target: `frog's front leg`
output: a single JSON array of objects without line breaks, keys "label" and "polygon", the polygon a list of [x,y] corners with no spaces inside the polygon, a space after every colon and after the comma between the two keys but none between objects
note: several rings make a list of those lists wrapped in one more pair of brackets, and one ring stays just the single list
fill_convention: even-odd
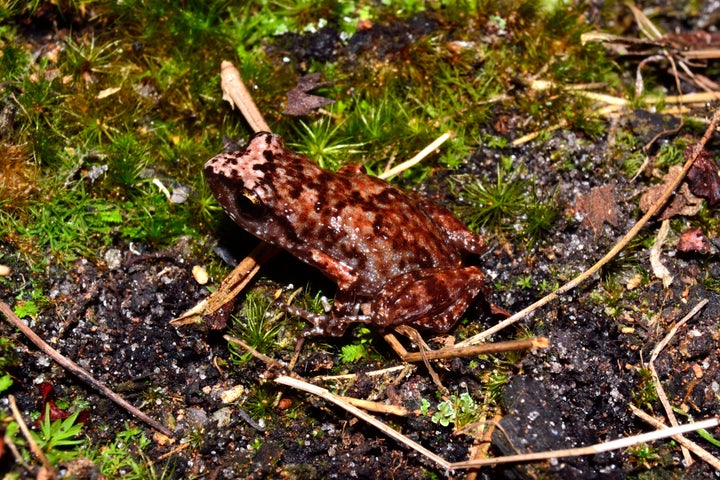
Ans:
[{"label": "frog's front leg", "polygon": [[443,333],[450,331],[479,293],[487,294],[485,276],[477,266],[467,267],[436,268],[413,271],[394,278],[387,282],[378,296],[372,303],[372,323],[382,328],[387,329],[400,325],[407,325],[418,328]]}]

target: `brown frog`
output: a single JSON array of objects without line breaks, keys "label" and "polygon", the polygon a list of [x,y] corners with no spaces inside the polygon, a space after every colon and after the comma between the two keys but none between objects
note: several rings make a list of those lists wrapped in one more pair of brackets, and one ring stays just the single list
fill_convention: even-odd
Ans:
[{"label": "brown frog", "polygon": [[257,133],[242,152],[219,154],[205,164],[205,176],[215,196],[227,214],[239,225],[260,239],[286,250],[302,261],[317,268],[336,283],[338,288],[332,311],[325,315],[295,310],[314,326],[305,333],[341,336],[351,322],[365,322],[385,330],[401,324],[442,333],[449,332],[478,293],[486,294],[485,276],[477,266],[463,266],[462,253],[480,254],[486,249],[483,239],[469,230],[447,209],[421,196],[406,192],[382,180],[363,173],[359,166],[346,167],[335,173],[322,169],[305,157],[288,151],[281,137],[270,133]]}]

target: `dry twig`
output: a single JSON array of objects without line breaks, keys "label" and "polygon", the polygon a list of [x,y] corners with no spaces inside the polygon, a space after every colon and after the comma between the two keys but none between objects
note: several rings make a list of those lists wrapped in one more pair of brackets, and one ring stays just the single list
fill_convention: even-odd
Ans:
[{"label": "dry twig", "polygon": [[256,133],[265,131],[270,132],[270,128],[264,119],[242,79],[239,72],[231,62],[227,61],[222,61],[221,66],[221,86],[223,93],[223,99],[229,102],[233,106],[237,106],[253,131]]},{"label": "dry twig", "polygon": [[[522,350],[532,350],[544,348],[548,348],[550,344],[548,337],[532,337],[532,338],[521,340],[497,342],[461,347],[456,346],[445,348],[438,350],[424,350],[424,352],[408,352],[403,348],[404,353],[398,352],[404,362],[417,362],[425,359],[430,360],[434,360],[455,358]],[[390,345],[394,346],[397,340]]]}]

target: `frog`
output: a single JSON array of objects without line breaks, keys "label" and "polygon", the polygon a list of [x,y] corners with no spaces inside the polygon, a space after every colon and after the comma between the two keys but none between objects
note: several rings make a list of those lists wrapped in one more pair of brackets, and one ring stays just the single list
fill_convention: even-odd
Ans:
[{"label": "frog", "polygon": [[286,251],[301,261],[316,268],[338,286],[331,310],[318,314],[290,306],[289,311],[306,319],[310,324],[303,335],[342,336],[351,324],[364,323],[386,332],[401,325],[442,334],[450,332],[472,303],[485,300],[488,293],[487,278],[478,265],[465,265],[466,257],[483,253],[488,249],[483,237],[471,231],[449,210],[425,196],[402,189],[384,180],[366,173],[361,165],[348,165],[335,172],[324,169],[304,156],[287,149],[281,136],[268,132],[258,132],[249,141],[245,148],[235,152],[219,154],[206,162],[204,174],[212,192],[230,219],[257,238]]}]

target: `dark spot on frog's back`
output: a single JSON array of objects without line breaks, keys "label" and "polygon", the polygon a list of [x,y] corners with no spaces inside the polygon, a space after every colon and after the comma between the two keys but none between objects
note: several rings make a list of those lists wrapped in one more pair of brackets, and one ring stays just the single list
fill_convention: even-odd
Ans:
[{"label": "dark spot on frog's back", "polygon": [[374,194],[372,199],[373,203],[380,205],[390,205],[399,200],[398,195],[390,188],[386,188]]},{"label": "dark spot on frog's back", "polygon": [[272,151],[270,150],[264,150],[263,153],[263,155],[266,160],[271,162],[272,161],[274,156]]}]

